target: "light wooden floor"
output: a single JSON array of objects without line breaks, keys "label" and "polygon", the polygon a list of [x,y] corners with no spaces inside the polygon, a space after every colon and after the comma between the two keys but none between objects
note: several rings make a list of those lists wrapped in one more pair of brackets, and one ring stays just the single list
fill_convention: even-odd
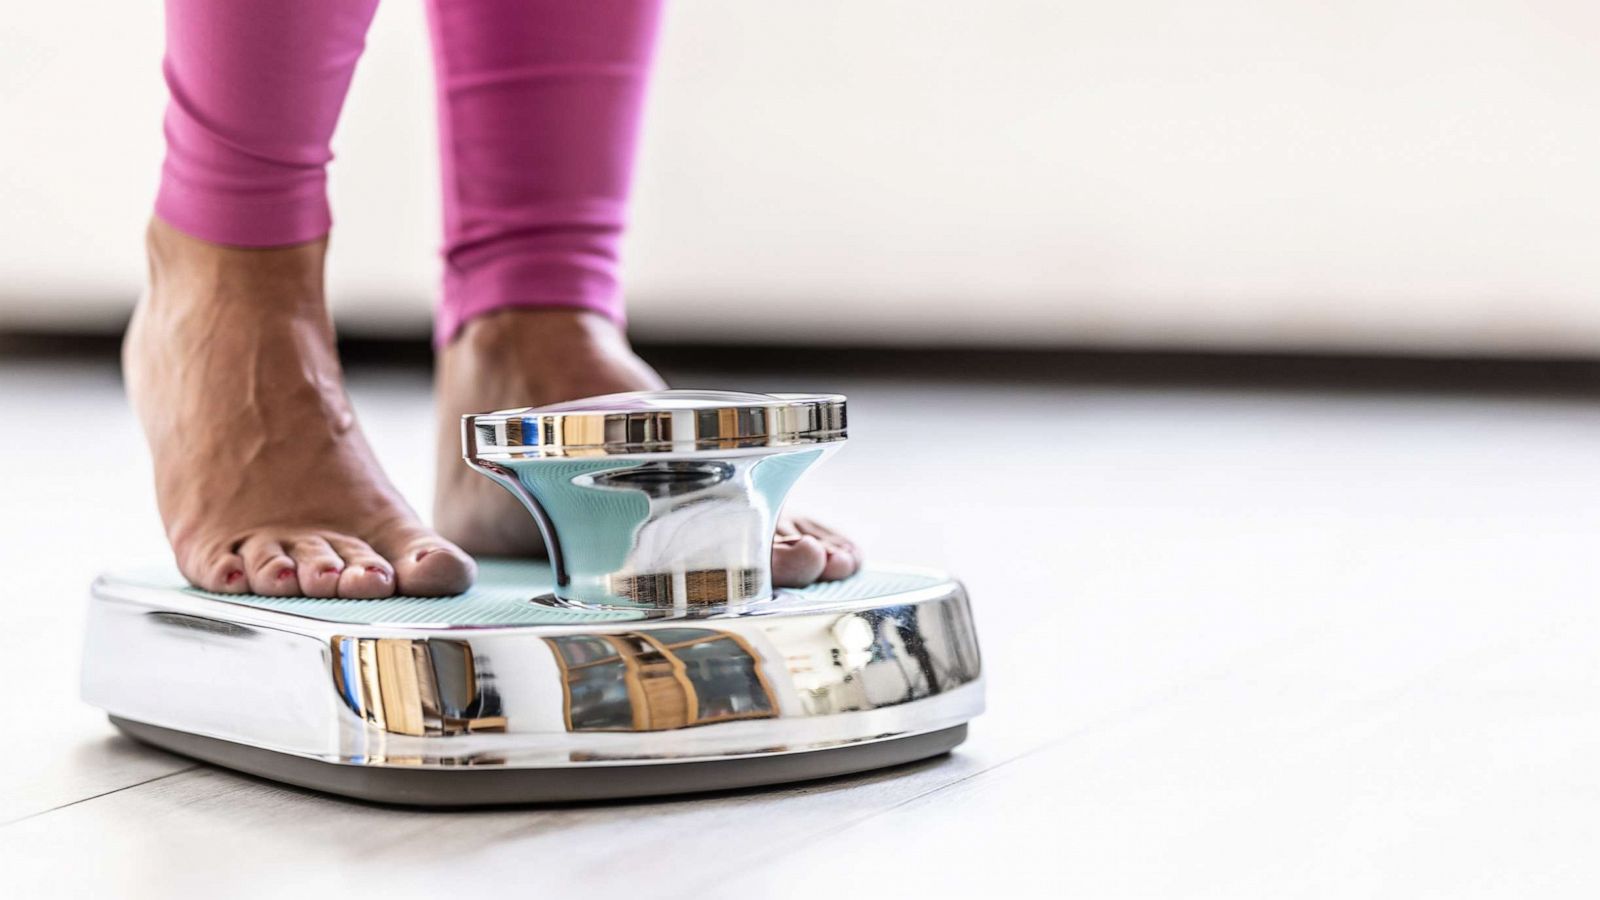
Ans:
[{"label": "light wooden floor", "polygon": [[[426,813],[359,805],[238,776],[129,743],[77,699],[78,639],[86,585],[99,567],[163,553],[141,445],[110,368],[97,363],[0,362],[0,579],[8,628],[0,658],[0,896],[40,896],[681,897],[854,896],[1512,897],[1593,896],[1600,882],[1600,410],[1593,401],[1438,394],[1385,395],[855,379],[742,378],[737,386],[839,389],[851,394],[854,444],[803,486],[798,502],[855,533],[876,557],[948,567],[966,578],[978,606],[992,706],[953,757],[904,770],[777,790],[665,802],[475,813]],[[429,492],[427,382],[405,371],[357,377],[356,400],[385,462],[419,504]],[[704,375],[685,386],[727,386]]]}]

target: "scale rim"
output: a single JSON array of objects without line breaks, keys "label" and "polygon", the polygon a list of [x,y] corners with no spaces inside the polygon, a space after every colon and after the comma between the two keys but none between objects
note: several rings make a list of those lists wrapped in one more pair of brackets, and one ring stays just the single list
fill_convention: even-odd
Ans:
[{"label": "scale rim", "polygon": [[761,393],[689,389],[617,393],[539,407],[526,407],[462,416],[463,456],[470,461],[580,457],[681,455],[687,452],[754,450],[844,443],[848,437],[846,396],[828,393]]}]

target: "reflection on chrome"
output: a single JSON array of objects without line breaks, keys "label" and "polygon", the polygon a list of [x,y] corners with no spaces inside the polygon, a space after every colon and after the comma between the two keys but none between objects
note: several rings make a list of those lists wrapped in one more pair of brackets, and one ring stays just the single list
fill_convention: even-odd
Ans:
[{"label": "reflection on chrome", "polygon": [[765,459],[696,462],[672,461],[649,462],[611,471],[591,482],[594,489],[643,493],[648,502],[646,517],[631,530],[620,531],[618,539],[629,543],[621,568],[605,577],[608,593],[645,605],[673,606],[679,596],[687,605],[702,606],[765,596],[771,589],[770,582],[763,582],[762,553],[771,553],[769,536],[777,519],[773,500],[759,489],[753,473],[765,463]]},{"label": "reflection on chrome", "polygon": [[[887,708],[934,696],[976,680],[980,673],[975,638],[964,606],[949,601],[873,608],[837,615],[755,617],[722,629],[636,622],[631,629],[541,637],[552,657],[561,700],[562,723],[568,732],[654,732],[784,715],[819,716]],[[340,636],[332,640],[335,688],[347,706],[379,730],[393,734],[447,736],[508,730],[505,706],[466,640],[362,639]]]},{"label": "reflection on chrome", "polygon": [[[563,726],[567,732],[654,732],[784,715],[817,716],[882,709],[930,697],[974,681],[980,675],[975,640],[964,606],[950,601],[872,608],[836,615],[752,617],[722,628],[688,627],[671,622],[635,623],[627,629],[575,633],[539,638],[552,658]],[[441,737],[507,731],[510,719],[484,659],[467,641],[451,639],[356,638],[342,635],[331,638],[334,688],[345,705],[379,731],[392,734]]]},{"label": "reflection on chrome", "polygon": [[796,688],[800,706],[807,715],[827,715],[891,707],[940,694],[976,681],[982,672],[975,637],[965,607],[939,603],[886,607],[847,614],[828,621],[806,619],[776,623],[767,630],[769,638],[785,652],[791,684]]},{"label": "reflection on chrome", "polygon": [[976,641],[963,608],[938,603],[877,608],[842,615],[756,621],[741,632],[704,628],[666,627],[616,633],[570,635],[545,639],[555,654],[562,678],[563,716],[568,731],[662,731],[740,719],[772,718],[781,714],[811,716],[867,711],[905,704],[971,683],[980,675]]},{"label": "reflection on chrome", "polygon": [[605,617],[588,610],[566,614],[529,604],[528,623],[487,627],[336,622],[124,582],[99,583],[86,630],[84,696],[126,719],[294,754],[361,765],[529,767],[690,760],[828,748],[936,731],[966,722],[983,709],[981,664],[968,601],[959,583],[933,573],[875,569],[847,581],[800,593],[783,592],[741,614]]},{"label": "reflection on chrome", "polygon": [[655,731],[698,726],[737,719],[768,718],[776,715],[775,697],[759,667],[759,658],[746,641],[732,633],[696,628],[662,628],[649,631],[556,637],[545,639],[555,650],[563,678],[564,715],[568,731]]},{"label": "reflection on chrome", "polygon": [[504,731],[508,720],[500,712],[499,698],[491,691],[480,688],[471,647],[466,641],[442,639],[356,638],[336,635],[331,641],[335,689],[348,707],[379,730],[402,735],[442,735]]}]

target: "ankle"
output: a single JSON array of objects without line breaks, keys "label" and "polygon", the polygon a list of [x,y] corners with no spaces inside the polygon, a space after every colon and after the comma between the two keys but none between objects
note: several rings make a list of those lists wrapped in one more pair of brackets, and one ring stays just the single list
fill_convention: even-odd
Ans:
[{"label": "ankle", "polygon": [[309,303],[320,309],[322,305],[322,285],[327,238],[292,246],[268,248],[239,248],[208,242],[187,234],[154,217],[145,232],[151,300],[158,303],[204,300],[226,294],[231,304],[258,299],[282,311],[286,304]]},{"label": "ankle", "polygon": [[589,351],[605,354],[621,351],[632,353],[625,331],[610,318],[589,310],[562,308],[514,308],[501,310],[472,318],[465,323],[446,347],[465,350],[475,355],[495,356],[504,353],[527,353],[530,348],[545,347],[558,349],[563,356]]}]

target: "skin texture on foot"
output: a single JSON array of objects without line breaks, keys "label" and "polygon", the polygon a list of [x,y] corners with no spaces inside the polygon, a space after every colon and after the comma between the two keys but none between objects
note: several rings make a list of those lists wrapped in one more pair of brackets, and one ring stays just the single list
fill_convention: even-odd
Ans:
[{"label": "skin texture on foot", "polygon": [[[506,490],[469,468],[461,458],[460,417],[502,409],[542,405],[610,393],[664,389],[665,381],[633,352],[620,328],[605,317],[586,311],[554,309],[512,309],[474,318],[439,353],[436,374],[436,404],[439,411],[438,469],[434,521],[440,533],[473,554],[496,556],[542,556],[545,550],[532,517]],[[859,569],[860,552],[848,539],[808,518],[785,516],[779,522],[773,556],[773,582],[789,588],[847,577]]]},{"label": "skin texture on foot", "polygon": [[381,470],[356,421],[345,389],[321,287],[326,241],[266,250],[234,249],[192,239],[158,220],[149,228],[150,286],[135,312],[123,345],[123,368],[128,392],[151,448],[159,508],[180,570],[191,583],[208,591],[288,596],[380,598],[398,594],[432,596],[460,593],[472,583],[476,566],[467,554],[422,524]]}]

